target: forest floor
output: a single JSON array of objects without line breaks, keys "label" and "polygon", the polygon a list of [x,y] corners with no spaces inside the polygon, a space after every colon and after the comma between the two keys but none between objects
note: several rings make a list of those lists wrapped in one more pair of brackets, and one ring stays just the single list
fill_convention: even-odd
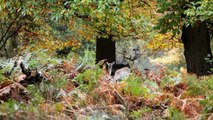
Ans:
[{"label": "forest floor", "polygon": [[179,120],[188,119],[192,120],[203,119],[213,120],[213,76],[206,76],[198,78],[197,76],[191,74],[187,74],[184,68],[176,70],[171,69],[163,64],[157,65],[153,68],[157,71],[143,72],[135,67],[132,69],[132,73],[124,79],[120,81],[113,81],[105,69],[94,64],[94,58],[91,58],[87,55],[77,58],[73,58],[74,54],[70,54],[65,58],[59,58],[50,56],[44,51],[35,51],[35,52],[24,54],[20,57],[15,57],[11,59],[1,60],[0,81],[0,119],[3,120],[11,119],[22,120],[28,119],[39,120],[53,119],[54,120],[72,120],[74,119],[83,120],[87,119],[92,120],[113,120],[138,119],[142,120],[165,119]]}]

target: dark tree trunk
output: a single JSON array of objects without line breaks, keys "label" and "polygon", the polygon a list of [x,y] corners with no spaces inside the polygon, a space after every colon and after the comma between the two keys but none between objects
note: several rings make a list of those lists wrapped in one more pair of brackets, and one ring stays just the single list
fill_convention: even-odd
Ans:
[{"label": "dark tree trunk", "polygon": [[112,36],[107,37],[109,38],[102,38],[104,37],[97,38],[96,45],[96,63],[98,63],[98,61],[105,59],[107,59],[108,62],[112,62],[115,61],[116,56],[115,53],[116,48],[115,45],[115,41],[112,41]]},{"label": "dark tree trunk", "polygon": [[208,64],[205,60],[205,59],[209,53],[210,58],[212,58],[212,55],[210,47],[210,38],[208,30],[205,22],[200,22],[193,27],[191,26],[186,27],[186,26],[183,27],[182,39],[184,46],[184,53],[186,61],[187,67],[187,72],[190,73],[194,73],[199,76],[207,75],[209,74],[210,64]]}]

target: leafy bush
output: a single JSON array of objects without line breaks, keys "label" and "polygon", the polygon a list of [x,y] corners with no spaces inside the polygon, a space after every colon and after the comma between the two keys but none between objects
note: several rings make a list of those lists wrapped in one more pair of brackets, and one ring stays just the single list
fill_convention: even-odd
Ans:
[{"label": "leafy bush", "polygon": [[207,89],[204,90],[206,90],[205,99],[201,101],[201,103],[203,106],[204,107],[203,112],[204,116],[213,111],[213,77],[211,77],[207,82],[207,87],[208,85]]},{"label": "leafy bush", "polygon": [[38,51],[34,51],[30,53],[26,53],[28,54],[24,55],[24,59],[23,62],[25,66],[30,68],[33,69],[40,69],[44,67],[45,66],[52,66],[56,64],[61,62],[60,60],[56,58],[52,58],[48,53],[47,50],[36,50]]},{"label": "leafy bush", "polygon": [[4,80],[5,78],[3,74],[1,73],[3,73],[1,69],[0,71],[0,81]]},{"label": "leafy bush", "polygon": [[30,102],[34,105],[32,106],[36,106],[44,100],[44,98],[42,96],[42,92],[38,89],[37,88],[37,87],[33,85],[29,85],[27,88],[27,90],[28,90],[30,94],[33,99],[32,98]]},{"label": "leafy bush", "polygon": [[102,70],[98,67],[96,68],[94,69],[96,70],[89,69],[85,71],[84,72],[79,74],[74,80],[75,83],[79,85],[78,88],[86,92],[92,91],[96,86],[98,84],[97,81],[99,77],[101,74]]},{"label": "leafy bush", "polygon": [[142,82],[141,78],[133,75],[131,75],[123,82],[127,82],[127,85],[123,88],[125,93],[133,96],[145,96],[147,97],[149,93],[147,92],[149,91],[148,88],[145,87],[142,83]]},{"label": "leafy bush", "polygon": [[[15,65],[15,60],[11,59],[4,60],[0,59],[0,74],[4,74],[10,73],[13,68],[14,70],[12,71],[16,71],[19,69],[13,65]],[[2,80],[4,78],[2,75]],[[0,76],[0,81],[1,79],[1,75]]]},{"label": "leafy bush", "polygon": [[84,55],[83,56],[79,56],[78,61],[77,67],[78,65],[77,70],[80,68],[85,68],[93,66],[95,66],[95,52],[93,51],[91,51],[87,49],[84,51]]},{"label": "leafy bush", "polygon": [[212,105],[213,107],[213,76],[206,77],[200,78],[198,78],[194,75],[187,75],[184,80],[187,81],[188,85],[187,90],[184,94],[185,96],[196,97],[203,97],[204,99],[200,101],[200,103],[203,107],[204,108],[202,114],[204,119],[208,119],[206,118],[209,112],[212,112],[213,108]]},{"label": "leafy bush", "polygon": [[64,85],[68,83],[67,76],[61,72],[58,71],[54,69],[50,71],[49,70],[49,75],[52,76],[52,81],[50,82],[42,81],[40,85],[39,84],[39,89],[45,99],[51,100],[55,101],[56,100],[56,96],[58,95],[56,95],[60,89],[64,87]]},{"label": "leafy bush", "polygon": [[184,115],[184,114],[177,110],[171,107],[169,109],[169,113],[168,120],[186,120],[185,116]]},{"label": "leafy bush", "polygon": [[19,108],[18,103],[14,100],[10,100],[6,102],[4,102],[1,104],[0,105],[0,114],[5,113],[13,113],[17,110],[19,110]]},{"label": "leafy bush", "polygon": [[97,84],[97,81],[100,76],[102,72],[102,71],[99,66],[95,65],[95,52],[93,51],[91,51],[87,49],[84,51],[84,55],[79,57],[78,60],[77,70],[80,69],[86,70],[84,72],[79,74],[73,81],[77,84],[79,85],[78,88],[86,92],[88,92],[94,89]]},{"label": "leafy bush", "polygon": [[153,111],[149,108],[147,107],[143,107],[145,108],[142,108],[138,110],[133,111],[130,113],[130,117],[134,119],[139,119],[143,117],[143,115],[145,115]]},{"label": "leafy bush", "polygon": [[24,119],[22,120],[28,119],[25,117],[34,117],[35,119],[35,116],[33,116],[33,113],[38,113],[39,110],[38,109],[37,105],[35,105],[31,103],[27,104],[19,103],[18,102],[13,100],[8,100],[10,101],[4,102],[4,103],[0,105],[0,119],[3,120],[18,119]]},{"label": "leafy bush", "polygon": [[206,93],[208,89],[208,81],[206,80],[193,79],[189,79],[188,81],[188,85],[187,94],[191,96],[196,96],[194,97],[202,95],[206,95]]}]

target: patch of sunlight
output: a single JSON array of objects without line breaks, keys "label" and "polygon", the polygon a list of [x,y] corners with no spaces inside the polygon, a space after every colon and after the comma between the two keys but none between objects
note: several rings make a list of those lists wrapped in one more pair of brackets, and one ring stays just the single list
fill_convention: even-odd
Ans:
[{"label": "patch of sunlight", "polygon": [[153,59],[150,59],[151,64],[152,63],[158,63],[165,64],[169,65],[167,64],[180,63],[182,60],[182,53],[180,49],[176,48],[173,49],[167,52],[166,51],[164,56]]}]

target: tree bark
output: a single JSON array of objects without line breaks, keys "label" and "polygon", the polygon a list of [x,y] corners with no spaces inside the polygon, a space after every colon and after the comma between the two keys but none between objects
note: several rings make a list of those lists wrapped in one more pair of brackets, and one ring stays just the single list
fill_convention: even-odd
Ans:
[{"label": "tree bark", "polygon": [[96,45],[96,63],[98,63],[98,61],[105,59],[107,59],[108,62],[112,62],[116,60],[116,56],[115,52],[116,48],[115,45],[115,41],[112,40],[112,36],[107,37],[109,38],[102,38],[104,37],[97,38]]},{"label": "tree bark", "polygon": [[205,22],[197,22],[199,23],[194,26],[187,26],[189,27],[183,26],[182,35],[182,39],[184,46],[184,53],[186,61],[187,67],[187,72],[190,73],[194,73],[199,76],[208,75],[211,67],[205,60],[208,54],[211,59],[212,57],[212,55],[210,45],[210,36]]}]

